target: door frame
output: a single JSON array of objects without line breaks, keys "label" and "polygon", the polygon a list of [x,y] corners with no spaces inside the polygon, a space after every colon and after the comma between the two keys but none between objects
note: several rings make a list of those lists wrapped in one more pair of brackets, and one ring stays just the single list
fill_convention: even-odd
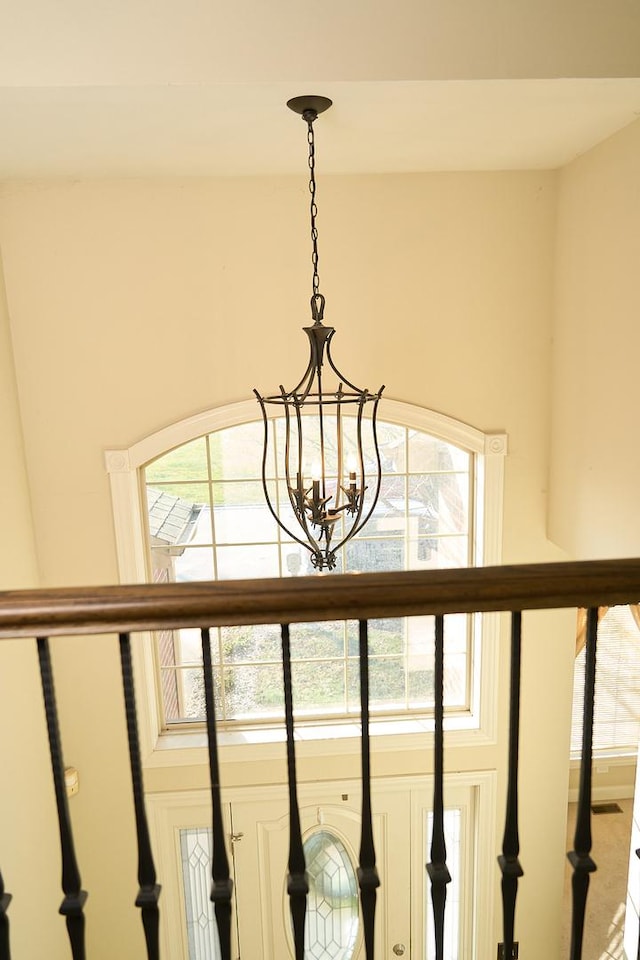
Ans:
[{"label": "door frame", "polygon": [[[463,955],[475,960],[491,955],[498,931],[495,913],[499,883],[495,849],[496,795],[496,772],[491,770],[446,774],[444,787],[445,805],[448,797],[465,796],[471,816],[467,837],[473,848],[462,855],[470,857],[471,881],[475,894],[466,905],[461,936],[464,949]],[[210,825],[210,790],[194,790],[151,793],[146,798],[152,843],[160,880],[165,894],[161,899],[161,942],[163,954],[179,960],[188,960],[188,946],[185,915],[182,907],[184,896],[178,831],[185,827]],[[408,791],[415,817],[417,798],[431,799],[433,790],[433,777],[398,776],[371,781],[374,812],[377,796]],[[286,784],[274,785],[235,787],[226,789],[223,814],[227,836],[231,828],[231,809],[236,804],[286,797]],[[298,787],[299,805],[304,806],[324,797],[335,796],[336,790],[360,794],[360,780],[301,783]],[[421,910],[412,910],[411,936],[415,944],[424,920],[424,899],[420,896]],[[415,857],[411,872],[412,889],[417,890],[423,868]],[[415,960],[425,960],[416,953]]]}]

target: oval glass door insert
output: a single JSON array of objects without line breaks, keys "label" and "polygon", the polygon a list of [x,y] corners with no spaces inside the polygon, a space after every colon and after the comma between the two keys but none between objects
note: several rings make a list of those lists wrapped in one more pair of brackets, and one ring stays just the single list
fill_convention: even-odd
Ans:
[{"label": "oval glass door insert", "polygon": [[359,925],[359,912],[357,878],[349,853],[341,839],[325,827],[309,835],[304,842],[304,848],[309,885],[305,931],[305,955],[312,960],[351,960],[355,950]]}]

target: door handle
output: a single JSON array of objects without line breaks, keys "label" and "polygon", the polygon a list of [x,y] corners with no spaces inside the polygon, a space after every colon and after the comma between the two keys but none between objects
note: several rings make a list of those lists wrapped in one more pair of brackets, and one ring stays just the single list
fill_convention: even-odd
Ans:
[{"label": "door handle", "polygon": [[393,945],[392,950],[394,954],[399,957],[403,956],[405,952],[405,945],[401,943],[397,943]]}]

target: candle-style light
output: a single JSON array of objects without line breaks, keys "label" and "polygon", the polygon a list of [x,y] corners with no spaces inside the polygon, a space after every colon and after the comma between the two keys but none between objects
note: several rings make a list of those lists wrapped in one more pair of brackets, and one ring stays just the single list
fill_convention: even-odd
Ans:
[{"label": "candle-style light", "polygon": [[[262,480],[267,506],[287,536],[309,550],[312,565],[318,570],[335,570],[338,550],[362,529],[371,516],[379,496],[381,468],[376,425],[377,408],[384,386],[374,393],[356,386],[338,370],[331,357],[331,342],[335,329],[322,324],[326,299],[319,291],[314,122],[333,102],[325,97],[303,96],[288,101],[287,106],[302,117],[307,125],[313,275],[311,305],[313,325],[304,328],[310,342],[310,358],[304,376],[293,389],[288,391],[281,385],[278,393],[266,397],[254,390],[262,411],[265,429],[262,468]],[[283,415],[283,437],[276,436],[267,413],[267,405],[277,407]],[[278,489],[273,478],[284,477],[284,486]],[[351,451],[345,464],[345,446]],[[344,415],[349,406],[354,416]]]}]

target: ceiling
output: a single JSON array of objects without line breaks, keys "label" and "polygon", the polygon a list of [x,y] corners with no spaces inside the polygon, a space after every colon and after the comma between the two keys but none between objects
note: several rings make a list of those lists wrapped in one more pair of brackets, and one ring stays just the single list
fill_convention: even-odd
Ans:
[{"label": "ceiling", "polygon": [[640,79],[607,80],[471,81],[325,83],[310,89],[283,83],[148,87],[0,88],[0,178],[282,174],[299,172],[306,152],[305,135],[300,119],[285,108],[288,97],[309,91],[333,97],[334,107],[317,121],[318,165],[325,173],[398,172],[555,168],[565,164],[640,116]]},{"label": "ceiling", "polygon": [[322,5],[299,4],[299,0],[238,0],[225,6],[218,0],[39,0],[0,1],[0,178],[285,174],[299,172],[306,153],[304,129],[284,105],[290,97],[310,92],[331,97],[335,106],[318,121],[318,169],[328,173],[554,168],[562,166],[640,116],[640,7],[635,0],[617,0],[616,5],[580,0],[455,0],[324,0]]}]

